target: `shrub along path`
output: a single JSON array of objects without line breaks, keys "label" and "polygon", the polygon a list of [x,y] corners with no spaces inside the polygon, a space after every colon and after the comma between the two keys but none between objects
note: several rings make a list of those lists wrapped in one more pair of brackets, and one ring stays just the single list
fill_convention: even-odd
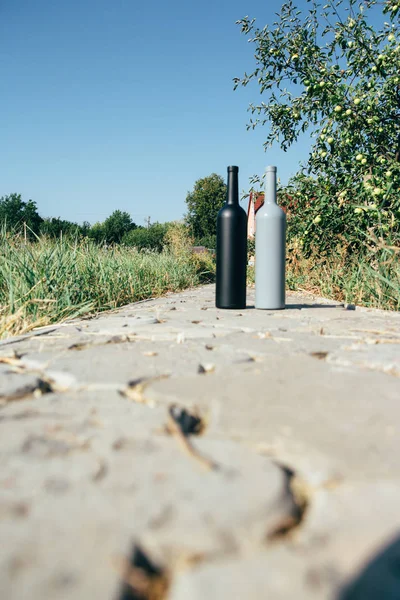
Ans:
[{"label": "shrub along path", "polygon": [[[214,308],[214,286],[203,287],[137,304],[92,319],[71,322],[0,342],[0,444],[2,459],[0,493],[0,596],[9,600],[80,599],[214,600],[229,599],[380,599],[400,596],[400,580],[393,561],[399,555],[400,503],[399,423],[400,411],[400,314],[357,308],[291,293],[286,311],[255,311],[251,291],[248,311],[224,311]],[[345,587],[355,579],[355,587]]]}]

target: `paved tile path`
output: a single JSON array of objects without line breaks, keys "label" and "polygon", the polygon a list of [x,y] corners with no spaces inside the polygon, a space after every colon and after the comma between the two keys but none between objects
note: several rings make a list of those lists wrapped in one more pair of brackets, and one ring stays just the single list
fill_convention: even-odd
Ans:
[{"label": "paved tile path", "polygon": [[224,311],[214,308],[214,286],[204,287],[133,305],[95,318],[44,329],[0,343],[0,597],[9,600],[136,600],[179,600],[384,599],[400,597],[400,424],[400,313],[387,313],[291,294],[286,311],[255,311],[251,291],[248,311]]}]

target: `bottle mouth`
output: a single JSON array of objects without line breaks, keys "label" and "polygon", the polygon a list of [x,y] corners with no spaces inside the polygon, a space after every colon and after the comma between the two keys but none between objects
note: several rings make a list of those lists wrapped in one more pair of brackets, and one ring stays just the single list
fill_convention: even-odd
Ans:
[{"label": "bottle mouth", "polygon": [[239,167],[237,166],[228,166],[227,170],[229,171],[227,172],[236,172],[236,174],[239,170]]}]

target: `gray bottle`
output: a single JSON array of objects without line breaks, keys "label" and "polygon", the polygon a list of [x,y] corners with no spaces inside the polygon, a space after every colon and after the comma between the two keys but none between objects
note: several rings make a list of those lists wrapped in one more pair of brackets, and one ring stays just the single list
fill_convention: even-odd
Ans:
[{"label": "gray bottle", "polygon": [[277,205],[276,188],[276,175],[277,167],[268,165],[266,172],[264,205],[257,211],[256,218],[255,249],[255,308],[260,309],[285,309],[285,259],[286,217],[284,211]]}]

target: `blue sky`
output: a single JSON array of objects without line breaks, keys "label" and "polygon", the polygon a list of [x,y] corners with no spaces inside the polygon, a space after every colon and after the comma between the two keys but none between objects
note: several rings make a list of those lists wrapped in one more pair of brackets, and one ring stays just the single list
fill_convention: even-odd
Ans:
[{"label": "blue sky", "polygon": [[204,0],[198,3],[187,0],[71,0],[67,2],[43,0],[0,0],[1,93],[0,196],[14,192],[21,193],[24,200],[35,199],[42,217],[56,216],[75,221],[101,222],[115,209],[127,210],[138,225],[149,215],[153,222],[180,219],[186,211],[185,198],[197,179],[215,172],[226,178],[226,166],[233,164],[239,165],[240,189],[248,191],[250,175],[261,174],[266,164],[275,164],[283,182],[296,172],[300,160],[307,158],[308,140],[302,142],[285,154],[277,147],[264,152],[265,127],[247,132],[248,104],[259,99],[258,89],[249,87],[233,91],[232,79],[254,68],[253,49],[234,22],[246,15],[255,16],[260,27],[273,20],[273,12],[280,10],[281,0]]}]

